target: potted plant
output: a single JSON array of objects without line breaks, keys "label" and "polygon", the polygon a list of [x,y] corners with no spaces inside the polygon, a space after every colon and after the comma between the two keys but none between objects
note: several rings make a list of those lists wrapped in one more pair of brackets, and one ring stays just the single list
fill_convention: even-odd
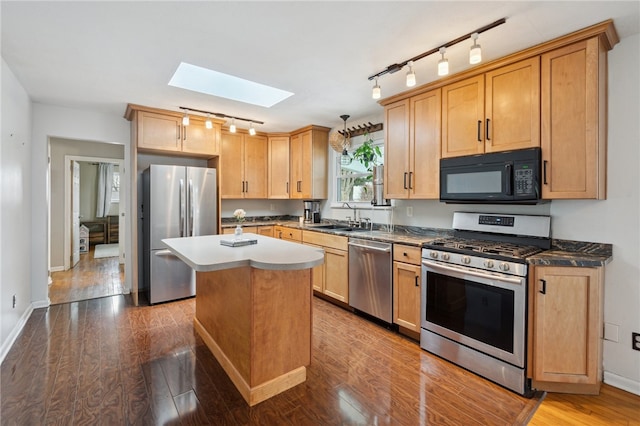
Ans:
[{"label": "potted plant", "polygon": [[373,144],[373,139],[368,139],[361,145],[353,151],[353,159],[358,161],[370,172],[372,171],[373,167],[378,165],[378,158],[383,157],[379,146]]}]

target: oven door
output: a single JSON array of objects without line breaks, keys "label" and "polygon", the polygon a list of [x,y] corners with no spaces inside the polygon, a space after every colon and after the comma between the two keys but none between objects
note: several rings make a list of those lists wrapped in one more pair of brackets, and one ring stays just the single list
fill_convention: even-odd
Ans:
[{"label": "oven door", "polygon": [[525,324],[526,278],[485,271],[423,259],[422,263],[421,326],[425,329],[516,366],[523,368],[525,363]]}]

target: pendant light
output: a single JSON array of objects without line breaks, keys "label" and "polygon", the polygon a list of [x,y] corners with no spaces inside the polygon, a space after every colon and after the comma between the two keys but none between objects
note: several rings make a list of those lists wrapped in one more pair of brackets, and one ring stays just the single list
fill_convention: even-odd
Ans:
[{"label": "pendant light", "polygon": [[249,135],[254,136],[256,135],[256,131],[254,127],[253,128],[253,124],[251,121],[249,129]]},{"label": "pendant light", "polygon": [[229,127],[229,131],[232,133],[236,133],[236,129],[235,120],[236,119],[232,118],[231,123]]},{"label": "pendant light", "polygon": [[343,141],[343,150],[341,154],[341,160],[340,158],[341,165],[346,166],[352,163],[352,159],[349,155],[346,147],[347,145],[347,134],[348,136],[346,123],[347,119],[351,116],[347,115],[341,115],[340,117],[343,121],[344,122]]},{"label": "pendant light", "polygon": [[211,122],[210,114],[207,114],[207,118],[205,122],[205,127],[208,129],[212,129],[213,127],[212,120]]},{"label": "pendant light", "polygon": [[449,68],[448,59],[445,58],[444,55],[446,51],[446,48],[442,47],[439,49],[440,55],[441,53],[441,58],[438,62],[438,76],[444,76],[448,74],[449,72]]},{"label": "pendant light", "polygon": [[379,85],[378,84],[378,80],[376,76],[375,80],[375,84],[372,91],[372,98],[375,99],[379,99],[381,96],[381,89]]},{"label": "pendant light", "polygon": [[469,58],[469,63],[472,64],[477,64],[481,62],[482,58],[481,45],[477,44],[477,40],[479,35],[478,33],[473,33],[472,36],[471,36],[474,42],[470,49]]},{"label": "pendant light", "polygon": [[190,122],[188,114],[187,115],[186,111],[182,119],[182,125],[184,126],[188,126]]},{"label": "pendant light", "polygon": [[416,85],[416,77],[415,73],[412,68],[413,64],[413,61],[410,61],[406,64],[409,66],[409,70],[406,75],[406,86],[408,87],[412,87]]}]

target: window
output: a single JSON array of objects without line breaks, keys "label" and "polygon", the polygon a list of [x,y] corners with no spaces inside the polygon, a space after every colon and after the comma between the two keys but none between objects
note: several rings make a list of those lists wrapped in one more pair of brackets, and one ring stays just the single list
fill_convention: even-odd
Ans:
[{"label": "window", "polygon": [[[358,149],[361,145],[353,147],[349,152],[352,161],[348,164],[342,164],[341,159],[341,155],[336,155],[336,201],[341,202],[370,202],[373,198],[373,176],[372,171],[374,165],[382,165],[384,162],[384,141],[382,138],[375,140],[370,138],[366,141],[381,155],[377,155],[373,163],[369,163],[368,168],[359,160],[357,155]],[[356,158],[353,157],[356,152]]]},{"label": "window", "polygon": [[112,178],[111,199],[111,203],[119,203],[120,178],[119,172],[115,171],[114,170]]}]

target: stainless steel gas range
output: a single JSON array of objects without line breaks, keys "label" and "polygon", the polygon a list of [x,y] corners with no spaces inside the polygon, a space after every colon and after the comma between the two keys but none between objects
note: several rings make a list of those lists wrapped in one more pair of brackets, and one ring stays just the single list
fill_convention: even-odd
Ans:
[{"label": "stainless steel gas range", "polygon": [[522,395],[531,394],[525,371],[526,359],[527,257],[550,247],[550,216],[538,216],[456,212],[453,219],[454,236],[439,239],[423,244],[422,257],[421,330],[420,346],[424,349],[474,372]]}]

